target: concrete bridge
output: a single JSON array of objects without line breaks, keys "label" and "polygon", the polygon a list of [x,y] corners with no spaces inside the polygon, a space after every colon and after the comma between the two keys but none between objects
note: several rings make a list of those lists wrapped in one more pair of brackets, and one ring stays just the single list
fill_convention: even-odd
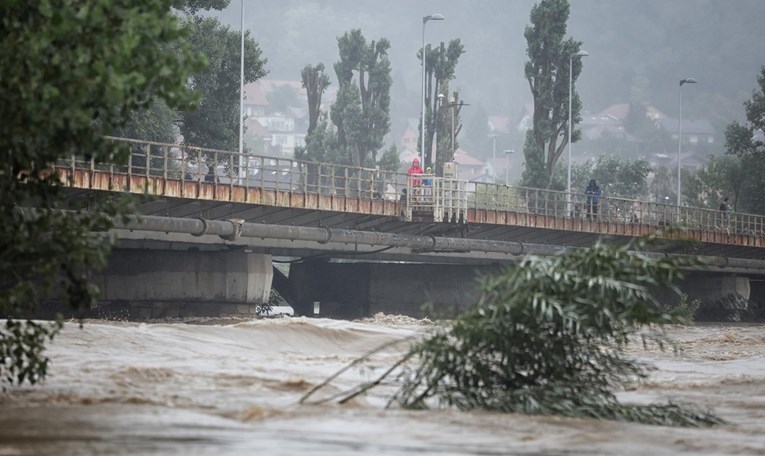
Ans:
[{"label": "concrete bridge", "polygon": [[[569,248],[588,247],[599,239],[609,242],[626,242],[633,237],[653,234],[665,239],[656,253],[707,256],[719,266],[711,270],[693,272],[684,286],[690,295],[715,301],[733,294],[760,300],[760,278],[765,272],[765,217],[747,214],[725,214],[712,210],[601,196],[597,217],[587,215],[585,195],[503,185],[465,182],[457,177],[409,176],[373,169],[338,166],[192,147],[113,138],[115,146],[131,147],[130,158],[126,166],[96,164],[73,158],[56,166],[67,186],[69,208],[84,209],[97,194],[129,192],[141,196],[136,217],[114,229],[120,240],[99,280],[104,293],[100,308],[102,314],[128,313],[130,317],[145,318],[206,314],[251,313],[268,298],[272,284],[300,314],[355,317],[382,311],[421,315],[420,305],[428,301],[440,307],[463,307],[475,301],[477,275],[494,273],[528,254],[550,255]],[[291,262],[288,275],[273,266],[274,261]]]}]

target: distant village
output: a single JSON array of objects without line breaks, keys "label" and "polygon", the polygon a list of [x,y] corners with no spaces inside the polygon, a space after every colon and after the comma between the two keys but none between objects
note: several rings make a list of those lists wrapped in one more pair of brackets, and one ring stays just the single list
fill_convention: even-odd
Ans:
[{"label": "distant village", "polygon": [[[306,93],[300,81],[291,81],[262,79],[245,86],[244,110],[246,117],[245,145],[253,154],[278,157],[292,157],[296,147],[304,146],[308,123]],[[532,124],[533,105],[527,103],[513,116],[489,115],[488,130],[494,141],[488,141],[488,150],[466,150],[459,146],[453,156],[461,178],[473,182],[511,182],[519,178],[523,170],[522,137]],[[611,105],[595,115],[583,110],[581,123],[582,139],[574,144],[574,161],[581,162],[594,159],[603,154],[605,144],[627,144],[629,150],[640,151],[627,158],[644,159],[655,167],[665,166],[672,169],[677,167],[677,148],[643,147],[645,140],[630,134],[625,126],[630,114],[630,103]],[[711,123],[705,120],[684,119],[682,127],[684,150],[681,158],[683,167],[694,170],[703,166],[712,152],[719,153],[718,137]],[[412,118],[392,130],[387,142],[398,147],[402,173],[419,154],[417,148],[419,131],[417,118]],[[664,135],[670,143],[677,144],[678,132],[678,120],[648,105],[644,109],[645,115],[656,130],[657,135]],[[323,110],[327,109],[334,101],[336,92],[331,86],[323,95]],[[498,149],[497,137],[514,138],[514,147]]]}]

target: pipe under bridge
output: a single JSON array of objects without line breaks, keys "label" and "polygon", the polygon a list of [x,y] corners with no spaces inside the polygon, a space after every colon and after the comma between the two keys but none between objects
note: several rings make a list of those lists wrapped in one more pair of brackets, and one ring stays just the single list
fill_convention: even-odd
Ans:
[{"label": "pipe under bridge", "polygon": [[[133,216],[125,220],[115,220],[113,232],[120,239],[106,270],[97,280],[104,293],[98,308],[99,316],[143,319],[207,315],[212,316],[253,314],[268,298],[273,285],[298,314],[351,318],[365,317],[380,312],[420,316],[464,308],[478,299],[478,278],[499,272],[525,255],[554,255],[574,247],[553,246],[541,244],[374,232],[322,227],[302,227],[245,222],[241,220],[214,220],[149,216]],[[732,296],[747,298],[760,292],[760,277],[765,274],[765,260],[739,258],[704,257],[707,264],[689,272],[689,278],[683,285],[691,296],[720,301]],[[274,258],[291,263],[288,274],[273,266]],[[740,300],[733,300],[734,309],[723,309],[735,313],[747,308]],[[660,256],[668,254],[657,251],[643,254]],[[431,304],[431,311],[421,308],[425,303]]]}]

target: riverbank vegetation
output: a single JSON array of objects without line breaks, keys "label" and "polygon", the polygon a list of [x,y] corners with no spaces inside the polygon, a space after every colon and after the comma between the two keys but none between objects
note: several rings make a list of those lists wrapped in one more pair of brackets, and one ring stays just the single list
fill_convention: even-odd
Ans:
[{"label": "riverbank vegetation", "polygon": [[[181,110],[193,109],[198,100],[187,81],[203,67],[204,59],[190,50],[186,32],[171,6],[183,7],[184,1],[133,2],[128,0],[75,1],[69,0],[44,0],[32,2],[4,2],[0,16],[0,110],[0,226],[0,316],[6,320],[0,331],[0,384],[34,383],[45,377],[48,365],[43,346],[62,328],[59,322],[33,322],[22,318],[54,291],[75,309],[87,308],[94,303],[99,290],[90,280],[90,272],[104,265],[110,244],[101,231],[110,227],[109,218],[130,213],[130,204],[106,198],[87,198],[87,211],[75,211],[82,206],[67,200],[59,175],[49,170],[57,161],[74,157],[97,164],[125,162],[128,151],[109,144],[102,136],[128,124],[132,112],[150,109],[158,104]],[[23,212],[21,207],[36,207],[34,218]]]},{"label": "riverbank vegetation", "polygon": [[616,397],[617,392],[647,377],[650,366],[625,356],[625,348],[633,343],[654,344],[664,349],[674,347],[663,331],[665,325],[688,323],[686,309],[679,307],[664,309],[649,291],[653,288],[674,288],[673,283],[682,277],[681,269],[698,261],[691,257],[669,257],[657,259],[641,252],[648,240],[641,240],[622,246],[599,243],[590,249],[573,250],[555,257],[528,257],[515,267],[483,281],[480,302],[449,324],[422,339],[395,365],[402,369],[389,369],[380,378],[354,389],[346,398],[363,393],[367,389],[385,383],[385,377],[398,375],[400,386],[390,402],[406,408],[452,407],[462,410],[478,409],[501,412],[586,417],[664,425],[705,426],[721,423],[721,419],[709,411],[690,404],[622,404]]}]

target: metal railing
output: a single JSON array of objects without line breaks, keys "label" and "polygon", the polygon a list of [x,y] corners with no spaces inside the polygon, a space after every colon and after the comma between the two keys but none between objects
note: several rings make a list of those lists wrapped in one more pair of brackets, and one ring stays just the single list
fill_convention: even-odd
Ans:
[{"label": "metal railing", "polygon": [[639,224],[659,227],[677,224],[687,229],[757,236],[765,236],[765,217],[759,215],[719,211],[710,209],[676,206],[662,203],[601,195],[596,203],[585,194],[512,186],[501,184],[467,182],[459,179],[441,178],[426,174],[411,176],[401,173],[368,168],[330,164],[233,152],[182,145],[118,138],[106,138],[118,145],[127,145],[131,150],[126,164],[97,163],[75,157],[58,164],[61,168],[99,170],[138,176],[173,179],[191,183],[211,183],[216,186],[237,186],[314,194],[397,201],[403,203],[401,211],[407,221],[419,212],[432,212],[434,221],[465,221],[467,211],[505,211],[569,219],[624,224]]},{"label": "metal railing", "polygon": [[466,181],[453,178],[437,177],[432,174],[413,174],[407,176],[406,195],[404,213],[407,220],[412,220],[416,213],[425,213],[431,215],[434,222],[460,222],[466,220],[468,195]]},{"label": "metal railing", "polygon": [[199,183],[206,182],[221,186],[239,186],[247,188],[258,188],[314,194],[344,196],[360,198],[384,198],[398,201],[401,189],[405,187],[405,175],[395,172],[367,168],[303,161],[285,158],[256,155],[190,146],[120,138],[106,137],[117,145],[128,145],[131,151],[125,165],[101,164],[78,157],[73,157],[57,164],[65,168],[99,170],[128,175],[180,180],[189,183]]}]

